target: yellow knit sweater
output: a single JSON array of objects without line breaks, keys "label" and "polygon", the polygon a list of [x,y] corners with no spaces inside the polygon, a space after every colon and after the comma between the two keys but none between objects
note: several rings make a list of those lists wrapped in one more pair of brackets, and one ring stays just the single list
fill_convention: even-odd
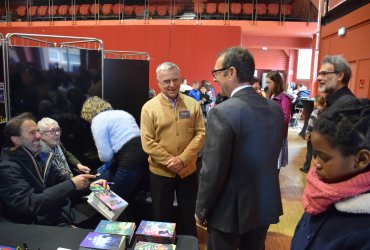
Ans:
[{"label": "yellow knit sweater", "polygon": [[179,176],[183,178],[195,172],[197,155],[203,146],[205,133],[205,125],[200,106],[195,100],[180,93],[175,110],[163,94],[159,94],[144,105],[141,112],[141,137],[143,149],[149,156],[149,168],[152,173],[162,176],[169,177],[175,177],[177,174],[166,168],[166,162],[173,156],[178,156],[183,162],[185,167],[179,172]]}]

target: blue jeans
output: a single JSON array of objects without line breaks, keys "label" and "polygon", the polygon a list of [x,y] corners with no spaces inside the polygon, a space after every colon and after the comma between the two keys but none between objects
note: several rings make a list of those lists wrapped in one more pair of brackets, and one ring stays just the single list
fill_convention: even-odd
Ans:
[{"label": "blue jeans", "polygon": [[99,176],[99,179],[105,179],[114,182],[114,184],[110,186],[111,190],[120,196],[127,201],[130,202],[136,192],[141,190],[139,189],[144,189],[147,182],[149,173],[147,156],[143,150],[142,151],[140,136],[132,139],[123,146],[114,156],[114,160],[112,164],[104,173]]}]

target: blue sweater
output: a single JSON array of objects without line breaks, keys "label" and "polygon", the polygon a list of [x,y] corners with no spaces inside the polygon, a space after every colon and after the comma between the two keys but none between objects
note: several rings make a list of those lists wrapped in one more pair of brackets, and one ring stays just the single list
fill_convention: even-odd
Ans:
[{"label": "blue sweater", "polygon": [[125,111],[119,110],[109,110],[101,113],[94,117],[92,121],[91,128],[96,147],[98,151],[99,157],[102,162],[107,162],[111,161],[115,153],[117,153],[127,142],[136,137],[140,137],[140,130],[133,116]]}]

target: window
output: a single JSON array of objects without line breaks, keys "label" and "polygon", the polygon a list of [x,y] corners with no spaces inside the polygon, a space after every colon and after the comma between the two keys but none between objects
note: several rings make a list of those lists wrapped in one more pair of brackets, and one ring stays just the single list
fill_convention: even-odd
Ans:
[{"label": "window", "polygon": [[310,79],[311,65],[312,53],[312,49],[299,49],[298,56],[297,78],[298,79]]}]

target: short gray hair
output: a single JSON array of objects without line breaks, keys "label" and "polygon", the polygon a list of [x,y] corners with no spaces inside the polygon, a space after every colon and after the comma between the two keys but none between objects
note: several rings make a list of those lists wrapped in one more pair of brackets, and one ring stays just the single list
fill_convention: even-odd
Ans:
[{"label": "short gray hair", "polygon": [[44,117],[46,118],[42,118],[38,123],[37,122],[38,128],[42,134],[44,132],[47,130],[48,130],[49,126],[55,125],[59,126],[58,122],[53,119],[52,119],[48,117]]},{"label": "short gray hair", "polygon": [[351,69],[346,59],[341,55],[328,55],[324,57],[322,61],[322,64],[332,64],[334,67],[334,71],[339,72],[343,72],[344,75],[342,80],[343,84],[348,84],[351,77]]},{"label": "short gray hair", "polygon": [[178,70],[179,72],[180,70],[180,68],[175,64],[171,62],[165,62],[161,64],[156,68],[156,76],[157,80],[159,80],[159,76],[160,72],[169,70],[174,68]]}]

